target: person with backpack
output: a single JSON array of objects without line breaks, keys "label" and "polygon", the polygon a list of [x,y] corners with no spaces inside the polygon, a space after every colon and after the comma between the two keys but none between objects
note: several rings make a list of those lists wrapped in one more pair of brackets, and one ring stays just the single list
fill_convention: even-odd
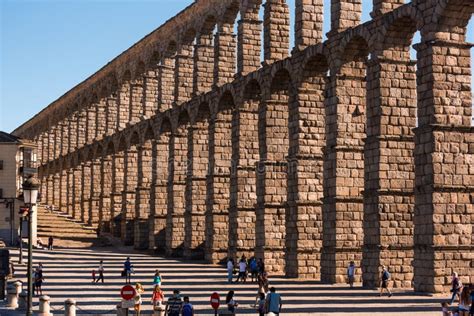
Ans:
[{"label": "person with backpack", "polygon": [[453,272],[452,275],[452,287],[450,291],[452,292],[452,296],[451,300],[449,304],[451,305],[454,303],[456,296],[457,296],[459,300],[460,296],[461,290],[463,286],[461,281],[459,279],[458,274],[457,272]]},{"label": "person with backpack", "polygon": [[381,284],[380,295],[378,296],[382,296],[384,289],[388,292],[390,298],[392,295],[392,294],[388,286],[391,279],[391,276],[386,266],[382,266]]},{"label": "person with backpack", "polygon": [[257,280],[258,270],[257,259],[256,261],[255,257],[251,257],[249,264],[249,268],[251,273],[251,280],[252,282],[256,282]]},{"label": "person with backpack", "polygon": [[179,316],[183,303],[180,296],[180,291],[178,290],[174,290],[173,292],[173,296],[168,299],[166,306],[166,314],[170,316]]},{"label": "person with backpack", "polygon": [[270,293],[267,295],[266,300],[266,309],[267,313],[272,313],[276,315],[279,315],[281,311],[282,307],[282,300],[280,294],[277,294],[276,291],[275,287],[271,287],[270,289]]},{"label": "person with backpack", "polygon": [[186,295],[183,299],[184,301],[181,312],[182,316],[194,316],[194,310],[193,306],[189,301],[189,297],[187,296]]}]

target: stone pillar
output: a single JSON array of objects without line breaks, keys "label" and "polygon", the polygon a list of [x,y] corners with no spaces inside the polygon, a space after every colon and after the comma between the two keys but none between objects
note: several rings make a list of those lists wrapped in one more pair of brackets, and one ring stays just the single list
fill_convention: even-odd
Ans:
[{"label": "stone pillar", "polygon": [[381,16],[386,13],[392,11],[397,8],[403,5],[406,2],[403,0],[373,0],[373,9],[371,13],[370,14],[372,18],[375,18]]},{"label": "stone pillar", "polygon": [[143,85],[144,79],[142,78],[138,78],[133,80],[130,86],[130,92],[129,119],[131,123],[137,123],[140,119],[143,114],[144,96],[144,83]]},{"label": "stone pillar", "polygon": [[208,166],[208,117],[200,117],[198,122],[189,128],[188,145],[188,154],[189,168],[186,178],[186,200],[185,223],[184,256],[187,258],[198,258],[202,259],[204,255],[205,229],[206,193],[206,177]]},{"label": "stone pillar", "polygon": [[131,92],[130,77],[129,73],[125,74],[121,84],[118,92],[117,107],[117,120],[118,124],[117,126],[120,131],[125,128],[127,123],[130,121],[130,98]]},{"label": "stone pillar", "polygon": [[101,187],[102,189],[101,178],[102,178],[101,171],[101,157],[94,159],[91,163],[91,195],[89,209],[89,216],[87,224],[92,227],[97,228],[99,224],[100,201]]},{"label": "stone pillar", "polygon": [[289,49],[290,22],[289,9],[286,0],[267,0],[264,6],[264,59],[267,64],[270,64],[278,60],[281,60],[288,57]]},{"label": "stone pillar", "polygon": [[107,98],[103,97],[99,101],[96,106],[97,106],[96,121],[95,123],[96,127],[96,131],[95,138],[99,140],[103,139],[104,136],[107,130]]},{"label": "stone pillar", "polygon": [[341,32],[349,28],[354,27],[360,24],[361,17],[362,11],[362,0],[331,0],[331,32]]},{"label": "stone pillar", "polygon": [[101,178],[101,187],[99,205],[99,231],[109,233],[111,232],[110,222],[111,224],[111,200],[113,177],[113,168],[112,157],[110,153],[101,159],[101,170],[100,174]]},{"label": "stone pillar", "polygon": [[65,312],[65,316],[76,316],[76,301],[72,299],[68,299],[66,300],[65,301],[65,306],[64,304]]},{"label": "stone pillar", "polygon": [[54,204],[54,208],[56,211],[59,207],[61,202],[60,201],[60,176],[58,173],[58,171],[56,171],[53,176],[53,183],[52,202],[53,206]]},{"label": "stone pillar", "polygon": [[78,115],[76,111],[71,117],[68,122],[68,131],[69,135],[68,142],[68,151],[69,153],[75,151],[77,148],[77,135],[78,119]]},{"label": "stone pillar", "polygon": [[46,203],[47,205],[51,205],[54,204],[54,194],[53,196],[54,188],[54,183],[53,174],[49,173],[50,172],[52,171],[48,170],[49,172],[47,172],[46,185],[47,190],[46,195]]},{"label": "stone pillar", "polygon": [[97,110],[97,102],[95,99],[92,104],[87,108],[87,112],[86,133],[86,142],[87,144],[91,144],[94,140],[96,136],[96,130]]},{"label": "stone pillar", "polygon": [[58,123],[55,128],[54,133],[55,133],[54,150],[54,155],[55,159],[58,159],[61,155],[61,149],[63,140],[62,137],[62,124],[60,123]]},{"label": "stone pillar", "polygon": [[68,175],[65,167],[64,165],[61,169],[60,176],[60,181],[59,190],[60,194],[59,195],[60,197],[58,206],[62,212],[66,212],[67,211],[68,199],[67,193],[68,189]]},{"label": "stone pillar", "polygon": [[213,35],[212,32],[212,28],[205,33],[198,34],[194,48],[194,60],[193,83],[193,94],[198,95],[211,90],[213,82],[214,58],[214,47],[212,44]]},{"label": "stone pillar", "polygon": [[74,149],[76,149],[84,146],[86,142],[87,128],[87,110],[88,109],[84,108],[83,109],[79,111],[77,125],[77,148]]},{"label": "stone pillar", "polygon": [[171,161],[169,159],[169,145],[170,131],[161,131],[159,138],[153,143],[152,150],[152,168],[153,172],[152,176],[151,197],[151,210],[149,227],[150,231],[149,234],[150,238],[149,243],[149,248],[157,252],[164,252],[166,240],[166,222],[168,205],[167,188],[169,165]]},{"label": "stone pillar", "polygon": [[67,214],[71,216],[72,216],[74,208],[74,170],[70,167],[67,171],[67,187],[66,185],[67,193]]},{"label": "stone pillar", "polygon": [[82,195],[81,206],[82,204],[81,213],[81,221],[84,223],[88,223],[90,214],[90,210],[91,188],[91,174],[92,162],[88,161],[82,164],[82,182],[81,186],[82,190]]},{"label": "stone pillar", "polygon": [[64,156],[68,154],[69,150],[69,146],[70,144],[69,140],[71,133],[70,135],[69,128],[69,122],[67,119],[66,121],[61,123],[61,135],[62,133],[61,140],[61,146],[60,155],[62,155]]},{"label": "stone pillar", "polygon": [[175,77],[174,84],[175,82],[175,87],[174,91],[175,95],[175,100],[174,98],[175,105],[179,105],[187,101],[191,98],[193,90],[193,53],[192,42],[188,43],[182,43],[176,56],[175,66],[174,73]]},{"label": "stone pillar", "polygon": [[208,262],[217,263],[224,259],[228,256],[229,236],[229,224],[228,220],[229,214],[230,186],[230,174],[232,147],[231,139],[232,125],[232,115],[231,113],[233,105],[231,99],[222,104],[226,106],[220,109],[216,118],[211,119],[209,133],[209,168],[207,182],[206,230],[206,241],[205,258]]},{"label": "stone pillar", "polygon": [[218,24],[218,28],[214,40],[214,77],[214,85],[220,86],[224,84],[232,81],[236,72],[235,62],[236,56],[236,36],[233,32],[233,20],[232,23],[226,23],[222,22]]},{"label": "stone pillar", "polygon": [[325,144],[325,115],[324,94],[326,87],[326,79],[327,67],[322,56],[318,56],[307,65],[295,99],[290,99],[289,112],[289,132],[292,136],[289,140],[288,171],[288,204],[286,220],[286,275],[291,277],[307,278],[321,280],[322,221],[323,175],[323,148]]},{"label": "stone pillar", "polygon": [[158,69],[154,70],[148,70],[146,75],[144,78],[144,90],[143,107],[144,115],[149,118],[156,114],[158,110]]},{"label": "stone pillar", "polygon": [[296,0],[295,21],[295,47],[300,50],[315,44],[322,43],[323,35],[323,0]]},{"label": "stone pillar", "polygon": [[346,270],[351,260],[355,262],[356,266],[360,266],[360,261],[362,256],[363,230],[363,200],[362,193],[364,186],[364,173],[363,140],[365,136],[365,98],[366,94],[364,66],[357,64],[357,66],[345,67],[340,74],[332,75],[327,90],[328,96],[326,100],[326,146],[324,150],[324,163],[323,234],[323,250],[321,256],[321,278],[322,282],[337,283],[346,282]]},{"label": "stone pillar", "polygon": [[163,58],[158,68],[159,77],[158,96],[158,112],[163,112],[171,108],[174,101],[175,89],[175,77],[174,73],[175,63],[175,52],[167,52]]},{"label": "stone pillar", "polygon": [[416,88],[415,65],[411,62],[385,59],[381,56],[370,61],[367,74],[367,89],[369,98],[367,104],[367,134],[364,151],[365,173],[364,202],[364,241],[362,267],[364,287],[378,287],[380,283],[381,265],[388,266],[394,280],[393,287],[410,288],[413,275],[412,267],[413,251],[413,223],[412,219],[414,204],[414,167],[413,154],[414,142],[412,129],[416,126]]},{"label": "stone pillar", "polygon": [[48,132],[48,157],[50,162],[56,158],[55,153],[55,143],[56,139],[55,132],[55,127],[51,127]]},{"label": "stone pillar", "polygon": [[74,169],[74,204],[73,213],[72,215],[75,220],[80,220],[81,218],[81,211],[82,207],[81,203],[82,199],[82,167],[80,163],[79,165],[75,166]]},{"label": "stone pillar", "polygon": [[120,151],[113,154],[112,163],[112,184],[111,203],[111,207],[110,214],[111,222],[110,226],[113,236],[117,237],[121,237],[121,228],[122,206],[122,193],[124,190],[124,151]]},{"label": "stone pillar", "polygon": [[47,132],[43,132],[41,136],[42,141],[41,142],[41,146],[39,149],[41,160],[41,164],[45,164],[49,160],[48,155],[48,137]]},{"label": "stone pillar", "polygon": [[261,51],[261,22],[258,17],[261,1],[253,1],[247,1],[247,5],[241,11],[241,20],[238,21],[238,39],[237,62],[237,72],[243,76],[260,68],[261,63],[261,59],[260,55]]},{"label": "stone pillar", "polygon": [[421,44],[416,45],[418,64],[417,70],[418,126],[415,131],[415,201],[414,224],[414,291],[435,292],[447,292],[450,285],[450,275],[454,272],[460,274],[463,284],[474,283],[474,267],[472,266],[474,214],[473,150],[472,109],[470,54],[471,44],[439,40],[428,41],[422,38]]},{"label": "stone pillar", "polygon": [[149,238],[148,219],[151,213],[150,208],[150,187],[152,179],[152,175],[153,171],[152,166],[152,147],[151,140],[147,140],[145,143],[138,147],[138,161],[137,165],[138,171],[137,177],[138,183],[136,189],[135,215],[134,226],[135,224],[134,233],[134,249],[148,249]]},{"label": "stone pillar", "polygon": [[137,169],[138,159],[136,145],[131,145],[129,149],[125,151],[124,160],[124,164],[125,168],[124,173],[124,189],[122,197],[122,205],[121,228],[121,238],[125,245],[134,245],[134,230],[135,208],[136,197],[137,179]]},{"label": "stone pillar", "polygon": [[234,110],[232,121],[232,158],[230,186],[229,227],[229,257],[238,258],[244,254],[247,256],[252,256],[255,248],[255,235],[256,215],[255,211],[256,199],[256,172],[255,167],[259,157],[258,130],[258,110],[261,100],[260,90],[254,89],[257,87],[246,87],[245,98],[242,105]]},{"label": "stone pillar", "polygon": [[118,105],[117,101],[118,97],[115,93],[111,95],[106,99],[106,134],[108,135],[112,135],[117,130],[118,126]]},{"label": "stone pillar", "polygon": [[168,256],[182,256],[184,238],[184,223],[185,201],[185,183],[187,168],[187,132],[188,122],[179,122],[181,124],[170,138],[169,155],[169,170],[167,210],[166,229],[166,247],[165,251]]},{"label": "stone pillar", "polygon": [[46,295],[43,295],[39,297],[39,316],[48,316],[52,315],[50,312],[50,297]]}]

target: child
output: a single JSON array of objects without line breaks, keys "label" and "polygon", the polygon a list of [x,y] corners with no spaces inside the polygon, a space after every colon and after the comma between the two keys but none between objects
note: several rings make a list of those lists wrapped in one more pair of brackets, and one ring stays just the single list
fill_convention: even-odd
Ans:
[{"label": "child", "polygon": [[187,296],[183,297],[184,303],[182,307],[182,316],[194,316],[194,310],[192,305],[189,301],[189,297]]},{"label": "child", "polygon": [[158,269],[155,272],[153,284],[156,285],[157,285],[161,287],[162,279],[161,275]]},{"label": "child", "polygon": [[441,303],[443,316],[452,316],[452,315],[451,311],[448,310],[448,306],[447,302],[442,302],[444,303]]},{"label": "child", "polygon": [[92,282],[93,284],[96,280],[96,272],[94,268],[92,271]]},{"label": "child", "polygon": [[138,316],[140,316],[141,310],[142,299],[141,298],[141,294],[144,293],[144,289],[141,283],[136,283],[135,288],[136,293],[134,299],[134,306],[135,314]]},{"label": "child", "polygon": [[159,285],[155,285],[153,294],[152,299],[153,306],[154,310],[164,310],[163,304],[164,298],[164,294]]}]

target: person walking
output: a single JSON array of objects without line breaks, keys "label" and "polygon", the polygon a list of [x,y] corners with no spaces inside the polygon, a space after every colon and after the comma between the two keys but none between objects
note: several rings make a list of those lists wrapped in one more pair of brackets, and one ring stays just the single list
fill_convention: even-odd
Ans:
[{"label": "person walking", "polygon": [[181,311],[182,316],[194,316],[194,309],[192,304],[191,304],[188,296],[186,296],[183,298],[184,302],[182,308],[182,313]]},{"label": "person walking", "polygon": [[449,304],[452,305],[457,297],[460,298],[460,294],[462,287],[462,283],[459,279],[458,274],[457,272],[453,272],[452,275],[452,287],[450,291],[452,292],[452,296],[451,300]]},{"label": "person walking", "polygon": [[238,283],[241,278],[243,283],[247,282],[246,281],[247,267],[247,263],[244,254],[239,262],[239,273],[237,278],[235,282]]},{"label": "person walking", "polygon": [[255,257],[251,257],[251,258],[249,262],[249,267],[251,275],[251,282],[256,282],[258,281],[257,277],[258,273],[258,266],[257,261]]},{"label": "person walking", "polygon": [[127,257],[126,261],[124,262],[124,266],[123,273],[122,273],[125,278],[125,282],[128,284],[132,283],[131,282],[131,275],[133,267],[132,263],[131,262],[130,257]]},{"label": "person walking", "polygon": [[134,308],[136,315],[140,316],[141,312],[141,307],[142,301],[141,294],[144,293],[144,289],[141,283],[136,283],[135,288],[135,294],[136,292],[134,299]]},{"label": "person walking", "polygon": [[164,294],[162,290],[159,285],[155,285],[153,294],[152,299],[153,309],[156,310],[164,310],[163,305],[164,298]]},{"label": "person walking", "polygon": [[44,280],[42,265],[40,263],[41,267],[42,268],[38,267],[35,274],[34,285],[35,287],[36,285],[36,291],[37,295],[43,295],[42,288],[42,284]]},{"label": "person walking", "polygon": [[156,269],[155,272],[154,276],[153,285],[157,285],[161,287],[162,281],[162,277],[158,269]]},{"label": "person walking", "polygon": [[233,277],[234,264],[234,260],[231,258],[229,258],[227,262],[227,269],[228,283],[232,283]]},{"label": "person walking", "polygon": [[353,288],[353,285],[355,277],[355,265],[354,261],[351,261],[347,269],[347,273],[348,283],[350,286],[350,288]]},{"label": "person walking", "polygon": [[174,290],[173,292],[173,296],[170,297],[167,302],[166,307],[166,314],[169,316],[179,316],[180,313],[182,308],[183,303],[180,296],[180,291],[178,290]]},{"label": "person walking", "polygon": [[276,293],[276,291],[275,287],[270,287],[270,292],[267,296],[266,300],[267,312],[270,313],[274,313],[275,315],[279,315],[281,311],[282,307],[282,300],[280,294]]},{"label": "person walking", "polygon": [[391,276],[386,266],[382,266],[381,283],[381,287],[379,296],[382,296],[384,289],[388,292],[389,295],[387,296],[391,297],[392,295],[392,294],[389,288],[389,283],[391,279]]},{"label": "person walking", "polygon": [[96,283],[98,283],[100,279],[101,280],[103,284],[104,282],[104,272],[103,261],[101,260],[99,264],[98,271],[99,275],[96,280]]},{"label": "person walking", "polygon": [[470,300],[469,289],[466,285],[466,287],[463,287],[463,288],[460,295],[458,310],[459,310],[459,316],[469,316],[470,304],[471,303]]},{"label": "person walking", "polygon": [[53,246],[54,240],[53,236],[50,236],[48,239],[48,250],[53,250]]},{"label": "person walking", "polygon": [[226,297],[226,302],[229,313],[230,312],[233,314],[235,314],[235,309],[238,305],[234,298],[234,291],[230,290],[232,291],[229,291]]},{"label": "person walking", "polygon": [[266,311],[266,305],[265,294],[263,293],[259,293],[259,297],[256,305],[257,309],[258,314],[259,312],[259,316],[264,316]]},{"label": "person walking", "polygon": [[260,257],[257,262],[258,269],[258,273],[261,274],[265,273],[265,265],[262,259]]}]

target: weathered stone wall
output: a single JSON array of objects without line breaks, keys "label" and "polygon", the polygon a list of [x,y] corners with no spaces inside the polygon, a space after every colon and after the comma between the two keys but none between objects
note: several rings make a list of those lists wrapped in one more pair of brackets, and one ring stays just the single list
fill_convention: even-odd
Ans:
[{"label": "weathered stone wall", "polygon": [[[198,0],[15,131],[17,135],[37,140],[42,165],[39,171],[44,202],[62,208],[75,218],[113,234],[138,249],[148,249],[170,255],[220,262],[229,256],[255,255],[264,259],[270,273],[335,282],[345,282],[346,267],[352,259],[357,264],[357,279],[370,288],[378,284],[381,264],[389,267],[396,287],[414,287],[416,291],[441,292],[449,286],[449,275],[456,270],[465,283],[474,282],[473,254],[474,250],[474,131],[471,125],[472,107],[470,44],[465,41],[466,26],[474,10],[472,0],[422,0],[406,4],[399,0],[373,0],[372,20],[360,25],[361,1],[331,0],[331,28],[326,41],[322,42],[323,0],[297,0],[295,10],[295,46],[289,55],[289,8],[285,0]],[[417,60],[409,59],[414,32],[420,31],[422,41],[416,45]],[[263,21],[258,17],[263,4]]]}]

